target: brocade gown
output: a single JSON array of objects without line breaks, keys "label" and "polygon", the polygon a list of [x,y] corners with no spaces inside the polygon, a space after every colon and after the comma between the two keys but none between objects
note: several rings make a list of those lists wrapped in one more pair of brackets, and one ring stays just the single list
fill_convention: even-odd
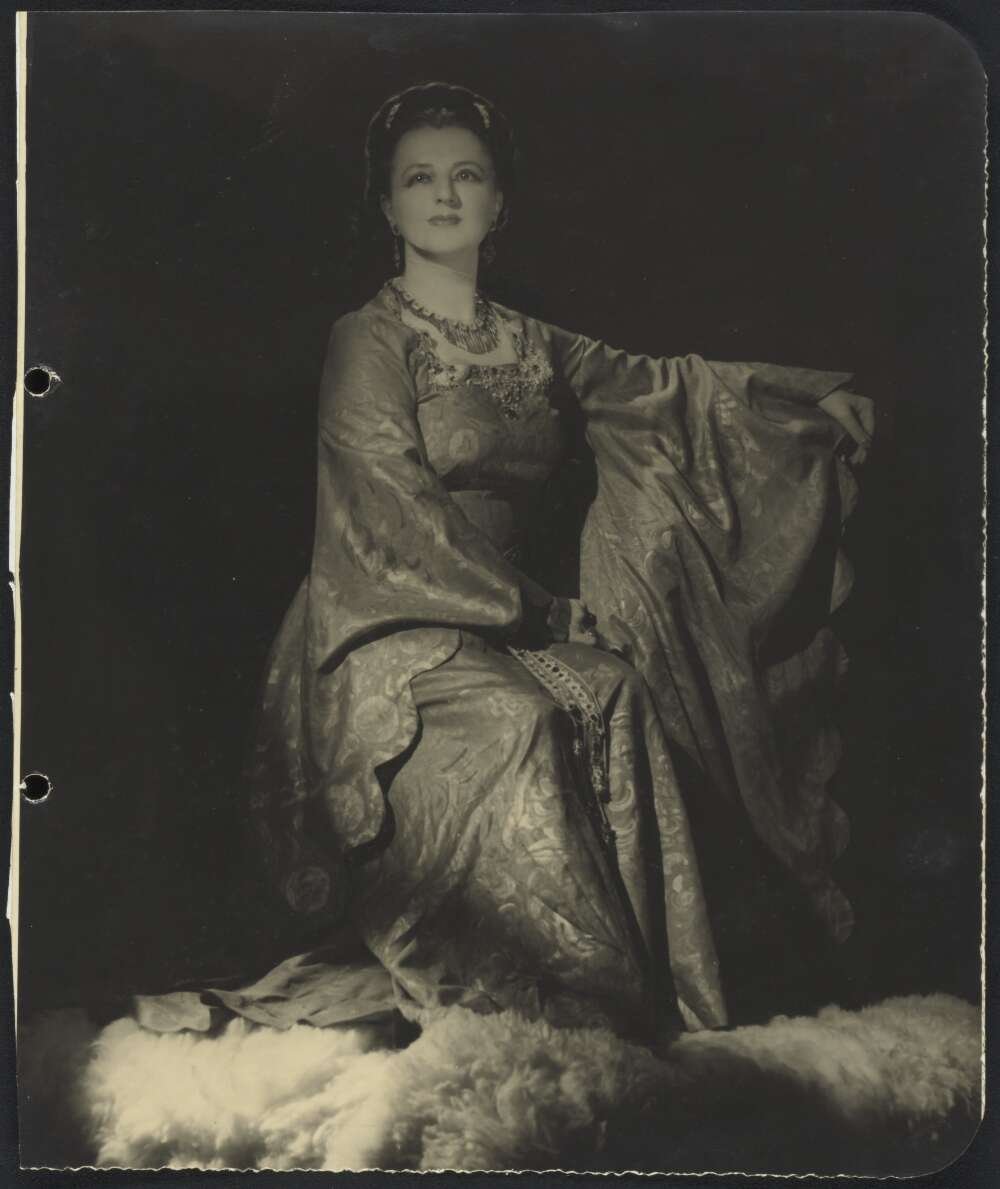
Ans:
[{"label": "brocade gown", "polygon": [[[852,492],[837,450],[842,434],[815,402],[850,379],[845,373],[631,355],[493,304],[511,333],[517,361],[490,366],[448,362],[433,337],[411,321],[388,283],[370,302],[335,323],[320,385],[317,517],[312,564],[270,652],[252,769],[252,815],[279,899],[319,937],[349,922],[387,974],[393,1000],[405,1014],[455,1003],[483,1010],[512,1007],[561,1022],[607,1022],[622,1032],[647,1035],[680,1022],[693,1029],[726,1022],[722,988],[689,820],[690,798],[706,799],[701,815],[738,814],[802,889],[830,934],[845,936],[851,910],[831,879],[831,865],[845,842],[845,820],[825,791],[838,756],[824,694],[836,675],[839,653],[825,620],[849,585],[835,542]],[[630,662],[595,648],[540,639],[527,575],[559,594],[577,594],[628,644]],[[295,963],[289,983],[226,998],[230,1007],[272,1022],[325,1018],[315,1003],[295,1016]]]}]

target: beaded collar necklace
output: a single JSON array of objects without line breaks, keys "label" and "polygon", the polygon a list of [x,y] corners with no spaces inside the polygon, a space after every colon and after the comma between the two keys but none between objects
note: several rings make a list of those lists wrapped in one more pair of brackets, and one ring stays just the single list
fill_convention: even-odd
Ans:
[{"label": "beaded collar necklace", "polygon": [[473,354],[486,354],[496,349],[499,344],[499,333],[496,315],[491,305],[478,292],[475,296],[475,319],[471,324],[442,317],[418,303],[405,289],[398,277],[390,278],[389,284],[403,305],[416,315],[433,325],[449,343]]}]

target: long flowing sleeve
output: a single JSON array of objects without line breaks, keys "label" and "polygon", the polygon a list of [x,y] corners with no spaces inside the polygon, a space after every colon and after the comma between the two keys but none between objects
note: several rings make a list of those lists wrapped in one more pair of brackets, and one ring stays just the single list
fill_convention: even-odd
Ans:
[{"label": "long flowing sleeve", "polygon": [[847,841],[847,819],[826,791],[839,759],[839,740],[831,720],[832,689],[844,661],[827,619],[850,588],[850,570],[838,547],[842,522],[853,506],[856,486],[837,449],[844,431],[816,404],[851,379],[850,374],[753,363],[716,363],[694,355],[672,358],[635,355],[546,324],[535,323],[535,332],[546,344],[555,369],[572,391],[585,417],[586,434],[597,463],[597,492],[587,514],[581,550],[581,593],[593,610],[629,637],[636,663],[647,679],[674,744],[701,775],[692,817],[708,825],[699,844],[706,847],[745,824],[799,881],[831,935],[841,939],[851,930],[852,910],[832,879],[832,865]]},{"label": "long flowing sleeve", "polygon": [[389,632],[421,626],[464,627],[510,632],[517,628],[522,612],[518,573],[454,503],[429,464],[416,416],[413,383],[406,364],[406,327],[383,316],[363,311],[342,317],[333,329],[320,389],[317,515],[310,583],[310,664],[330,672],[357,644]]},{"label": "long flowing sleeve", "polygon": [[713,379],[740,394],[751,404],[772,399],[784,400],[804,405],[815,404],[851,380],[851,373],[762,363],[708,361],[694,354],[677,357],[657,357],[627,352],[586,336],[572,333],[550,324],[537,323],[549,347],[559,372],[585,409],[609,404],[619,405],[657,393],[680,400],[689,388]]},{"label": "long flowing sleeve", "polygon": [[311,568],[290,609],[269,655],[250,774],[255,826],[271,876],[286,905],[313,920],[340,916],[349,898],[352,859],[380,840],[389,824],[380,771],[407,750],[420,728],[409,682],[455,655],[463,628],[511,639],[531,612],[525,579],[462,512],[429,464],[416,413],[416,397],[408,363],[409,333],[405,325],[369,308],[342,317],[333,328],[320,387],[316,522]]}]

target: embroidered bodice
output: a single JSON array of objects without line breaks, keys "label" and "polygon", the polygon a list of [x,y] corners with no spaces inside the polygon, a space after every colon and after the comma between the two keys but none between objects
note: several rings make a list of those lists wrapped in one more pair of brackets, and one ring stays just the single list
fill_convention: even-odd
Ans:
[{"label": "embroidered bodice", "polygon": [[[507,362],[482,362],[443,358],[432,333],[420,326],[407,322],[416,332],[418,339],[412,359],[424,367],[427,383],[433,388],[444,391],[453,391],[464,385],[474,387],[490,396],[505,417],[512,420],[544,406],[554,373],[546,353],[536,344],[531,342],[523,324],[519,324],[495,305],[494,312],[509,335],[514,349],[515,360]],[[381,294],[399,318],[404,320],[401,304],[392,285],[387,283]]]},{"label": "embroidered bodice", "polygon": [[430,465],[465,513],[508,557],[518,556],[527,523],[538,516],[541,492],[567,454],[566,434],[560,413],[553,402],[554,371],[544,344],[533,339],[524,323],[509,311],[494,306],[513,351],[514,360],[487,362],[447,357],[431,333],[406,317],[391,285],[385,285],[378,299],[406,326],[411,336],[407,362],[415,387],[417,420]]},{"label": "embroidered bodice", "polygon": [[490,364],[448,362],[439,357],[432,335],[420,331],[419,356],[427,366],[430,382],[435,387],[450,391],[463,383],[475,386],[490,396],[505,417],[513,420],[544,402],[546,392],[553,377],[551,365],[538,348],[529,344],[523,331],[511,325],[510,330],[517,358],[515,362]]}]

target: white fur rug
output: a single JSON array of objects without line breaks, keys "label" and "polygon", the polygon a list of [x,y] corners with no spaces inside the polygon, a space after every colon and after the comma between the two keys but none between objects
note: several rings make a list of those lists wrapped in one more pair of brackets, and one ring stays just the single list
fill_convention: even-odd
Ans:
[{"label": "white fur rug", "polygon": [[40,1021],[21,1040],[22,1162],[39,1166],[92,1164],[108,1167],[490,1170],[525,1169],[805,1172],[911,1175],[940,1168],[958,1155],[973,1136],[980,1114],[980,1026],[978,1009],[955,998],[939,995],[892,999],[855,1013],[829,1007],[812,1018],[776,1018],[765,1026],[683,1036],[663,1061],[602,1031],[560,1030],[510,1014],[480,1016],[455,1008],[428,1021],[421,1036],[404,1050],[381,1049],[375,1029],[317,1029],[302,1025],[281,1033],[234,1020],[219,1035],[149,1033],[124,1018],[96,1033],[82,1013],[63,1013]]}]

